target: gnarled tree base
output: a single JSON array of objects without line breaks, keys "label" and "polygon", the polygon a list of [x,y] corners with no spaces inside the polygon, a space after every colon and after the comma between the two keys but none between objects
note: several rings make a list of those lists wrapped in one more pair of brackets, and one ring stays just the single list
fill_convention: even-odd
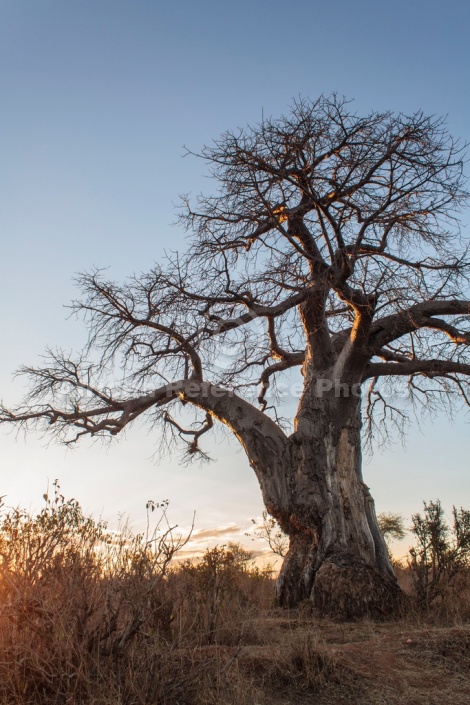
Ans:
[{"label": "gnarled tree base", "polygon": [[334,618],[355,619],[366,617],[381,619],[397,613],[401,602],[401,591],[395,579],[380,572],[375,568],[358,561],[353,561],[346,564],[326,562],[321,566],[316,575],[311,596],[314,607],[318,609],[322,615],[326,615]]},{"label": "gnarled tree base", "polygon": [[291,545],[291,549],[286,557],[276,584],[276,594],[278,605],[285,607],[295,607],[304,600],[309,599],[322,616],[341,619],[358,619],[366,617],[377,619],[382,619],[397,614],[402,603],[403,595],[392,573],[382,571],[352,556],[340,555],[326,559],[316,571],[312,566],[313,550]]}]

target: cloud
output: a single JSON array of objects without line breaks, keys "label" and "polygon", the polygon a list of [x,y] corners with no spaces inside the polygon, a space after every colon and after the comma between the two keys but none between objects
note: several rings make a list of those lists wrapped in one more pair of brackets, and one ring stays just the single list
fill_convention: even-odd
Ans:
[{"label": "cloud", "polygon": [[192,540],[197,541],[209,541],[218,539],[224,537],[233,536],[239,538],[245,534],[246,528],[233,524],[231,525],[207,529],[195,530],[192,535]]},{"label": "cloud", "polygon": [[[184,549],[179,550],[177,554],[178,559],[184,559],[194,557],[198,558],[204,554],[206,549],[204,549],[195,547],[191,548],[188,544]],[[266,557],[272,555],[268,548],[267,550],[252,549],[248,547],[246,550],[250,553],[253,558]]]},{"label": "cloud", "polygon": [[[278,555],[273,553],[265,542],[257,538],[253,533],[261,519],[256,520],[246,525],[232,524],[226,524],[221,526],[201,529],[194,529],[188,542],[175,556],[175,563],[180,563],[187,560],[199,561],[207,550],[216,546],[221,547],[231,543],[239,544],[252,555],[254,563],[262,568],[269,564],[273,566],[276,573],[279,569],[282,562]],[[183,534],[186,535],[184,527],[179,527]]]}]

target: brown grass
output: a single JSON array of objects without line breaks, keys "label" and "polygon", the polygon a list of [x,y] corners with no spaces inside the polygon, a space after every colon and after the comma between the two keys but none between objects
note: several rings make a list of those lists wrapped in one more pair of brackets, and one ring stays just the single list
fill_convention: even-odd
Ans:
[{"label": "brown grass", "polygon": [[[247,552],[235,545],[211,549],[196,563],[171,563],[186,538],[176,537],[166,519],[166,506],[157,507],[153,529],[135,537],[125,526],[119,533],[109,533],[105,525],[85,516],[76,501],[66,501],[57,491],[37,516],[20,510],[4,511],[0,526],[0,705],[287,705],[291,704],[420,705],[470,703],[470,673],[469,584],[466,578],[443,595],[434,615],[415,610],[411,596],[408,614],[390,622],[335,623],[315,617],[308,605],[290,613],[275,610],[272,604],[273,584],[271,573],[254,567]],[[405,584],[408,576],[404,567],[399,577]]]}]

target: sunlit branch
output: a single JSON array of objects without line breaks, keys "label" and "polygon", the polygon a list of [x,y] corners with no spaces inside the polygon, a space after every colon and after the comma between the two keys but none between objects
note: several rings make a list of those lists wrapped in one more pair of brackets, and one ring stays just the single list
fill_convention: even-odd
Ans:
[{"label": "sunlit branch", "polygon": [[441,315],[470,315],[470,301],[462,300],[432,300],[419,303],[395,314],[389,315],[375,321],[372,325],[370,333],[370,345],[374,352],[379,350],[389,343],[409,333],[424,327],[432,327],[439,328],[439,323],[433,326],[433,316]]},{"label": "sunlit branch", "polygon": [[448,360],[433,359],[435,360],[410,360],[406,362],[396,362],[370,363],[367,367],[364,376],[364,380],[371,378],[382,376],[405,376],[417,374],[422,374],[428,377],[440,376],[449,373],[453,373],[465,375],[470,375],[470,363],[465,363]]}]

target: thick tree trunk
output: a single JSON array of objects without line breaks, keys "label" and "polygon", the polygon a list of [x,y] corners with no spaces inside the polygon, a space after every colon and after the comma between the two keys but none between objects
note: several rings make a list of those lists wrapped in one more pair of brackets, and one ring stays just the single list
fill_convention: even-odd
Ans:
[{"label": "thick tree trunk", "polygon": [[384,616],[394,610],[400,595],[385,543],[377,524],[373,500],[361,474],[360,401],[358,397],[340,398],[333,393],[324,398],[318,397],[304,398],[297,419],[297,428],[290,440],[288,457],[280,458],[268,475],[264,474],[262,488],[268,510],[274,515],[290,538],[290,546],[277,582],[277,597],[279,604],[291,607],[308,598],[321,613],[344,618],[355,618],[363,616]]},{"label": "thick tree trunk", "polygon": [[280,605],[292,607],[309,598],[322,614],[347,618],[366,616],[384,616],[394,609],[400,594],[384,540],[378,528],[373,501],[361,475],[361,426],[359,386],[329,387],[325,394],[313,378],[306,386],[297,412],[295,432],[289,437],[266,415],[241,398],[201,382],[197,403],[231,428],[244,447],[258,478],[266,507],[290,538],[290,547],[277,582],[277,597]]}]

